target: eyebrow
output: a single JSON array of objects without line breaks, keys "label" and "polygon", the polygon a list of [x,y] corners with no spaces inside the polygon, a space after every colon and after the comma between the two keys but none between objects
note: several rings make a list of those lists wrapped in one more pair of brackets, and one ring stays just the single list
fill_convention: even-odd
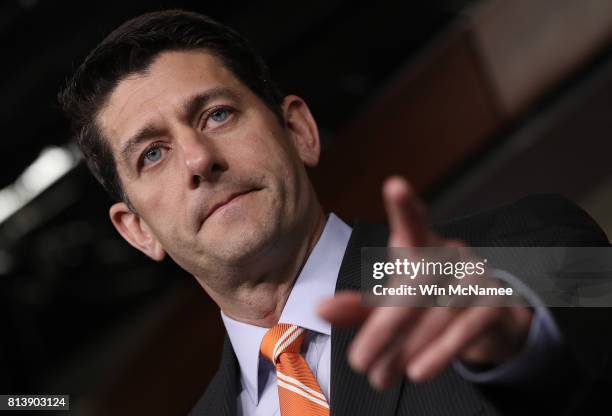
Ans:
[{"label": "eyebrow", "polygon": [[[226,87],[217,87],[201,92],[195,94],[185,99],[181,106],[181,111],[180,118],[192,124],[199,110],[213,100],[221,98],[226,98],[238,103],[240,100],[240,95],[235,91]],[[144,142],[152,138],[161,136],[166,133],[166,129],[159,126],[151,122],[140,129],[132,136],[126,140],[119,153],[121,158],[124,163],[128,162],[137,148]]]}]

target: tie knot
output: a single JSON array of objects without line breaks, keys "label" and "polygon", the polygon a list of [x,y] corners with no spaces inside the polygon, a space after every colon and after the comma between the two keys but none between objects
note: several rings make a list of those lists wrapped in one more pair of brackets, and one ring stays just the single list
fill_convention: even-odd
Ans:
[{"label": "tie knot", "polygon": [[295,325],[281,323],[283,324],[277,324],[268,330],[261,343],[261,353],[269,360],[276,365],[276,364],[281,353],[300,353],[301,345],[305,335],[305,329]]}]

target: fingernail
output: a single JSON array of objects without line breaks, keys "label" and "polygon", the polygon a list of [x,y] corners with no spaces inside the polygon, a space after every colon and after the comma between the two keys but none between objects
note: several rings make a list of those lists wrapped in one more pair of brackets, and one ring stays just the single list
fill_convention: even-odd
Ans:
[{"label": "fingernail", "polygon": [[371,384],[376,388],[380,390],[387,388],[394,383],[397,379],[396,375],[393,374],[387,371],[370,371],[369,378]]},{"label": "fingernail", "polygon": [[408,367],[407,376],[414,382],[421,382],[423,378],[424,372],[424,371],[422,367],[417,365],[413,365],[413,366]]},{"label": "fingernail", "polygon": [[369,379],[371,386],[375,389],[379,391],[383,390],[386,386],[385,380],[382,379],[377,377],[370,376]]},{"label": "fingernail", "polygon": [[350,362],[349,363],[353,369],[354,370],[359,373],[363,373],[364,371],[364,369],[359,360],[350,355],[348,361]]},{"label": "fingernail", "polygon": [[364,364],[364,360],[360,353],[353,348],[350,348],[349,351],[348,355],[348,359],[349,363],[354,370],[360,373],[364,372],[365,368]]}]

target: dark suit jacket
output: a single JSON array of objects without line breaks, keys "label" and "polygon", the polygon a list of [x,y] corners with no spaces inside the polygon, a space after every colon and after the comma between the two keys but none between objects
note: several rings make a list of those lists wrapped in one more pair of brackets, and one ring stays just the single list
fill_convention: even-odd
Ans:
[{"label": "dark suit jacket", "polygon": [[[346,350],[357,331],[332,328],[331,375],[331,415],[429,415],[558,414],[581,414],[601,396],[597,393],[612,386],[608,369],[612,344],[605,332],[611,332],[609,325],[612,321],[612,308],[550,308],[565,339],[565,350],[553,357],[541,379],[519,387],[476,385],[465,380],[451,368],[430,382],[418,385],[404,379],[388,390],[377,392],[370,387],[366,377],[351,371],[346,359]],[[608,241],[604,233],[586,213],[572,203],[558,196],[543,195],[529,197],[512,204],[436,226],[436,230],[443,236],[463,239],[473,246],[609,246]],[[237,396],[241,389],[239,366],[231,345],[226,337],[219,370],[190,415],[236,415]],[[360,289],[360,248],[364,246],[387,246],[388,232],[384,226],[374,226],[356,222],[338,276],[336,290]]]}]

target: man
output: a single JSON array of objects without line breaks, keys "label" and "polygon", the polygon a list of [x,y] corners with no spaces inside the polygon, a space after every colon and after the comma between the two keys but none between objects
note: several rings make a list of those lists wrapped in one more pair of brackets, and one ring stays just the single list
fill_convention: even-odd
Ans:
[{"label": "man", "polygon": [[[167,255],[193,275],[220,308],[228,334],[219,372],[192,413],[204,415],[337,414],[495,414],[526,403],[509,393],[527,385],[556,380],[555,388],[568,396],[550,403],[551,390],[541,383],[532,397],[549,400],[542,408],[567,407],[594,375],[581,361],[579,346],[571,349],[573,323],[542,308],[382,308],[362,307],[359,292],[359,248],[363,246],[454,246],[466,243],[490,245],[607,245],[606,237],[585,214],[565,201],[551,197],[523,201],[497,211],[441,226],[436,233],[426,225],[423,207],[405,180],[393,177],[384,185],[384,195],[390,229],[357,224],[353,229],[332,214],[325,216],[304,168],[316,166],[321,148],[316,124],[304,100],[292,95],[282,97],[272,82],[264,63],[237,33],[201,15],[177,10],[142,15],[117,28],[85,59],[59,98],[74,122],[77,139],[91,171],[117,202],[110,208],[110,218],[120,234],[135,247],[158,262]],[[557,229],[555,221],[572,227]],[[589,358],[605,360],[603,352]]]}]

